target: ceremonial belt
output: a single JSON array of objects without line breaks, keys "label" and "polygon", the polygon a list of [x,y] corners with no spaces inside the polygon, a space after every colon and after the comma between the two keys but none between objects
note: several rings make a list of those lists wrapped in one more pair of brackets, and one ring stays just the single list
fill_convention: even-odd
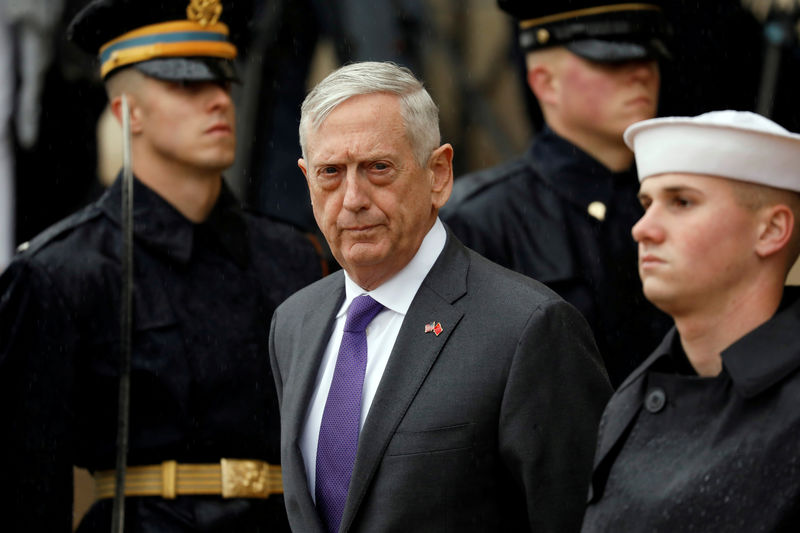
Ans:
[{"label": "ceremonial belt", "polygon": [[[220,495],[224,498],[257,498],[266,499],[272,494],[283,494],[281,467],[258,460],[230,459],[222,459],[220,463],[206,464],[184,464],[166,460],[162,464],[127,467],[125,478],[125,496],[159,496],[166,499],[172,499],[184,495]],[[115,497],[115,470],[107,470],[95,472],[95,497],[99,499]]]}]

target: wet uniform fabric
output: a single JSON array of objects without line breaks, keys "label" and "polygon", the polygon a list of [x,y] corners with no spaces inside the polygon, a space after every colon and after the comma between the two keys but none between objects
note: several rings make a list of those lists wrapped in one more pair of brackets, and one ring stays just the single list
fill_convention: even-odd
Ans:
[{"label": "wet uniform fabric", "polygon": [[723,371],[714,378],[698,378],[686,358],[675,330],[670,331],[656,351],[616,392],[603,414],[588,507],[582,528],[583,533],[615,531],[644,532],[703,531],[758,532],[797,531],[800,524],[800,339],[797,334],[800,323],[800,290],[788,288],[780,311],[770,320],[722,352]]},{"label": "wet uniform fabric", "polygon": [[637,269],[637,248],[630,231],[643,212],[637,198],[639,185],[634,170],[614,174],[593,158],[546,127],[534,140],[528,151],[520,157],[502,165],[456,179],[453,195],[442,212],[442,219],[465,244],[493,261],[544,283],[580,310],[591,326],[612,383],[615,387],[648,356],[671,325],[671,320],[648,302],[643,296]]},{"label": "wet uniform fabric", "polygon": [[[268,330],[274,308],[289,295],[320,276],[320,263],[310,242],[293,228],[243,212],[225,185],[207,221],[194,225],[154,192],[136,180],[135,187],[133,331],[129,465],[156,464],[166,460],[193,463],[217,463],[222,457],[259,459],[279,463],[278,407],[267,352]],[[0,462],[4,531],[69,531],[71,527],[72,464],[92,470],[114,469],[115,457],[119,354],[120,228],[121,188],[119,179],[100,200],[42,233],[17,255],[0,279],[0,423],[5,437],[0,442]],[[223,500],[219,497],[127,498],[127,531],[288,531],[281,496],[263,500]],[[81,531],[109,531],[111,499],[96,503],[81,524]]]}]

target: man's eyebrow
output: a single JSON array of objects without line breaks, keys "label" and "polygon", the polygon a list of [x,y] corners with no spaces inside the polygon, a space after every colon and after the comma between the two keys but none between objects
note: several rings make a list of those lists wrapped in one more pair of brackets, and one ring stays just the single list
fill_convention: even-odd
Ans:
[{"label": "man's eyebrow", "polygon": [[662,192],[673,193],[689,191],[697,191],[697,189],[688,185],[675,185],[677,186],[667,187],[662,190]]},{"label": "man's eyebrow", "polygon": [[640,191],[636,196],[641,200],[645,198],[650,198],[656,194],[666,193],[667,194],[673,194],[685,192],[699,192],[699,190],[694,187],[687,185],[674,185],[676,186],[671,186],[651,192],[644,192]]},{"label": "man's eyebrow", "polygon": [[[359,157],[359,164],[367,164],[375,161],[384,160],[394,160],[398,157],[395,152],[388,150],[377,151],[371,152],[366,152]],[[339,155],[327,157],[317,156],[315,161],[312,163],[316,166],[323,165],[334,165],[345,164],[345,160],[349,162],[348,157],[342,158]]]}]

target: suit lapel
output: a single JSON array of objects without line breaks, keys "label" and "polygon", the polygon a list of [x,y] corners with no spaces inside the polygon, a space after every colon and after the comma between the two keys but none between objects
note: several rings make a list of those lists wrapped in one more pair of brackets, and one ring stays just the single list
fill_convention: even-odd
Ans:
[{"label": "suit lapel", "polygon": [[[465,248],[448,233],[447,244],[418,291],[403,322],[368,415],[361,432],[357,454],[340,531],[348,531],[395,431],[438,356],[464,314],[451,304],[465,293],[469,259]],[[425,332],[425,325],[432,321],[440,322],[442,329],[441,333]]]},{"label": "suit lapel", "polygon": [[317,522],[321,532],[323,528],[310,494],[305,472],[305,465],[299,445],[299,441],[323,356],[333,328],[335,316],[344,299],[344,278],[341,272],[331,276],[338,276],[338,282],[334,282],[331,289],[322,296],[318,305],[308,309],[301,322],[304,340],[299,345],[308,348],[308,353],[296,354],[293,368],[289,379],[284,385],[285,404],[282,416],[286,422],[283,426],[290,443],[290,459],[294,482],[299,485],[295,490],[302,508],[302,514]]}]

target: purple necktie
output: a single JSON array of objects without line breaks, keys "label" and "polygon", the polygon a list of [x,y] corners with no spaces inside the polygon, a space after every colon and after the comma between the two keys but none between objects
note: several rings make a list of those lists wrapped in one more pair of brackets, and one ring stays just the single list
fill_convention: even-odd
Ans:
[{"label": "purple necktie", "polygon": [[316,507],[329,532],[338,532],[344,508],[358,444],[363,385],[367,361],[367,350],[366,327],[384,307],[366,294],[355,298],[349,308],[331,385],[324,409],[319,435],[316,466]]}]

